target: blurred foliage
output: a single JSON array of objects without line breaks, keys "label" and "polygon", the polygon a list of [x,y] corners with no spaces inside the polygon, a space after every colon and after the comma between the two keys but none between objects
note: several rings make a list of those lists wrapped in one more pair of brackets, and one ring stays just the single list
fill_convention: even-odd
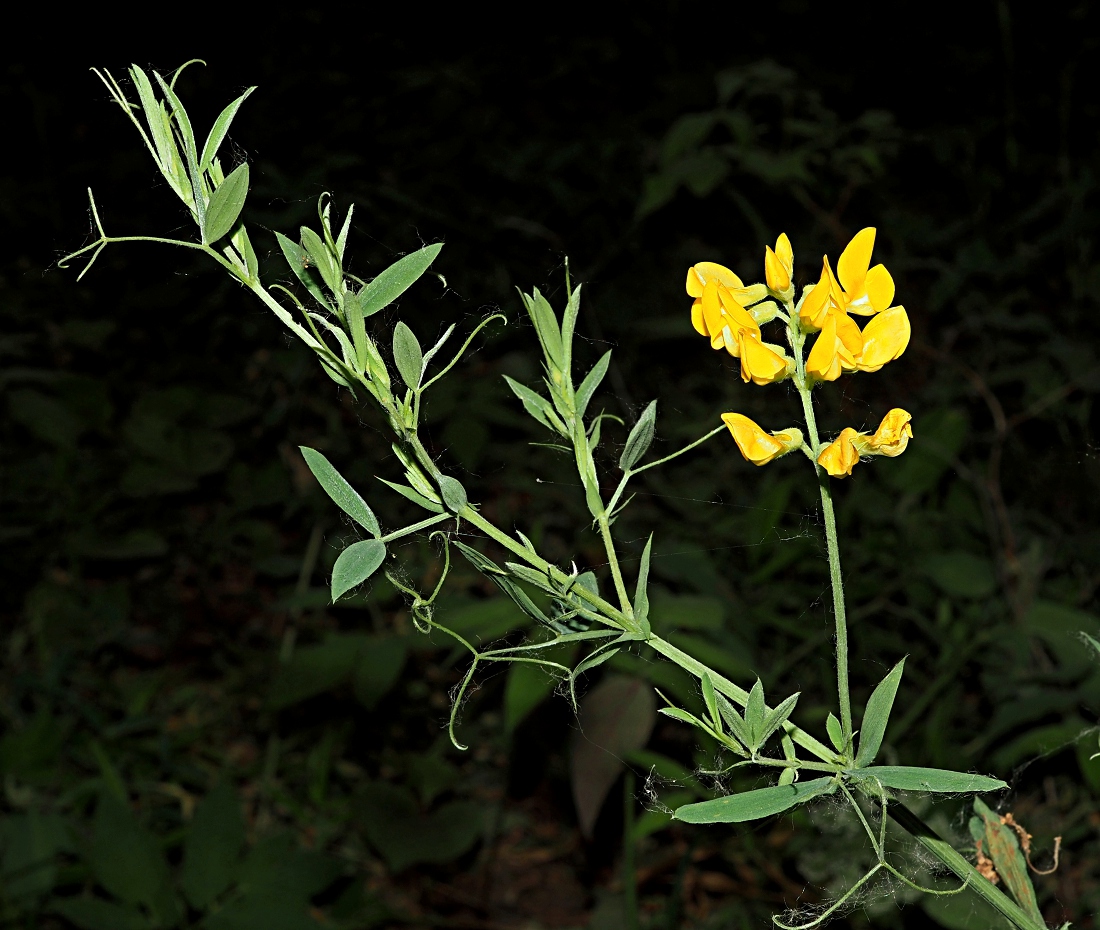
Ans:
[{"label": "blurred foliage", "polygon": [[[910,5],[892,51],[880,53],[875,22],[794,1],[722,29],[675,2],[511,44],[489,27],[467,43],[450,43],[447,28],[378,30],[352,57],[325,44],[339,17],[299,10],[269,14],[252,51],[149,45],[158,66],[207,55],[184,80],[211,117],[234,85],[260,84],[235,122],[231,140],[253,164],[250,221],[284,231],[309,218],[321,189],[356,204],[354,268],[367,276],[423,241],[447,240],[434,277],[405,299],[424,334],[495,304],[520,322],[513,284],[560,291],[564,255],[586,287],[589,364],[614,344],[609,411],[630,421],[652,396],[662,398],[656,450],[673,450],[733,408],[780,426],[792,400],[783,389],[745,392],[734,370],[693,337],[681,284],[688,263],[715,259],[756,277],[764,243],[790,233],[801,283],[817,278],[816,258],[871,223],[914,324],[914,345],[868,392],[857,377],[825,417],[824,429],[877,424],[885,397],[913,412],[916,438],[905,457],[846,482],[839,506],[850,598],[857,705],[899,656],[910,655],[885,751],[895,760],[992,772],[1014,785],[1000,806],[1033,833],[1038,866],[1061,834],[1060,869],[1033,882],[1046,919],[1091,928],[1100,909],[1100,759],[1093,759],[1100,675],[1075,631],[1100,631],[1100,545],[1093,403],[1100,384],[1096,183],[1100,113],[1090,94],[1099,26],[1088,5],[1047,10],[1003,1],[950,12],[950,37],[925,5]],[[80,237],[85,186],[93,182],[108,229],[158,233],[172,226],[171,198],[84,66],[126,63],[107,46],[59,69],[8,61],[0,97],[26,145],[8,147],[0,192],[6,239],[0,266],[0,541],[4,542],[0,893],[4,925],[101,929],[204,925],[214,930],[325,926],[632,926],[618,864],[626,812],[643,927],[761,926],[777,906],[818,902],[859,875],[854,823],[825,806],[798,832],[786,818],[743,831],[671,827],[664,808],[715,792],[689,733],[660,718],[648,734],[617,732],[600,702],[645,680],[690,708],[700,702],[690,681],[649,655],[619,656],[589,678],[580,729],[550,680],[522,666],[483,680],[463,710],[464,756],[450,750],[440,729],[463,656],[415,634],[401,600],[385,581],[331,609],[325,584],[341,540],[352,537],[293,449],[320,448],[363,490],[400,472],[378,430],[246,296],[185,254],[111,249],[81,285],[50,263]],[[779,463],[758,473],[718,439],[670,468],[650,470],[622,530],[641,553],[643,527],[656,526],[654,625],[726,675],[803,693],[801,708],[824,718],[831,695],[826,571],[812,497]],[[436,451],[459,462],[500,525],[520,516],[553,557],[601,569],[570,471],[535,441],[501,377],[534,380],[533,332],[513,324],[491,338],[425,411]],[[459,565],[440,607],[452,628],[483,641],[520,634],[526,621]],[[910,893],[892,890],[850,916],[851,925],[988,927],[969,896],[898,911]],[[938,828],[968,847],[967,812],[944,803],[932,816]],[[404,540],[431,584],[435,561],[426,541]],[[639,776],[637,805],[620,803],[624,764]],[[624,761],[590,750],[596,735]],[[269,241],[269,274],[285,274]]]}]

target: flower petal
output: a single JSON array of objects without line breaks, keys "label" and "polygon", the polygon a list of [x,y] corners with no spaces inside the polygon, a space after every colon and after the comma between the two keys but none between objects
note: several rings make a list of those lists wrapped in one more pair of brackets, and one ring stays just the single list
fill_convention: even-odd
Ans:
[{"label": "flower petal", "polygon": [[786,270],[789,276],[793,273],[793,250],[789,239],[785,233],[781,233],[777,240],[775,248],[775,254]]},{"label": "flower petal", "polygon": [[765,263],[765,275],[768,286],[772,291],[781,294],[787,291],[790,287],[791,281],[789,272],[781,260],[771,248],[766,246]]},{"label": "flower petal", "polygon": [[874,245],[876,231],[875,227],[867,227],[857,233],[843,251],[837,263],[837,273],[841,284],[849,295],[855,296],[863,291],[865,278],[867,274]]},{"label": "flower petal", "polygon": [[838,353],[837,320],[840,315],[830,312],[806,360],[806,373],[817,381],[832,381],[838,379],[842,371],[841,363]]},{"label": "flower petal", "polygon": [[740,351],[741,365],[741,374],[743,381],[762,385],[782,380],[790,374],[789,360],[763,343],[755,333],[740,330],[736,335]]},{"label": "flower petal", "polygon": [[724,320],[734,329],[745,329],[753,332],[759,337],[761,332],[759,326],[753,317],[737,299],[732,291],[724,287],[718,286],[718,297],[721,304]]},{"label": "flower petal", "polygon": [[901,408],[894,408],[887,413],[875,433],[871,436],[860,435],[854,442],[856,450],[861,454],[891,457],[895,457],[903,453],[913,435],[910,414]]},{"label": "flower petal", "polygon": [[770,435],[749,418],[737,413],[724,413],[721,418],[729,430],[744,458],[758,466],[764,465],[788,451],[783,441]]},{"label": "flower petal", "polygon": [[688,270],[686,286],[688,295],[694,298],[700,297],[706,284],[711,280],[716,280],[721,284],[730,288],[740,288],[744,286],[742,281],[734,272],[722,265],[711,262],[698,262]]},{"label": "flower petal", "polygon": [[884,265],[879,264],[869,269],[865,279],[864,286],[872,308],[875,313],[880,313],[891,306],[895,293],[895,286],[891,275]]},{"label": "flower petal", "polygon": [[849,427],[844,429],[839,436],[822,451],[816,462],[831,476],[837,478],[842,478],[850,476],[854,467],[859,461],[859,455],[854,446],[853,441],[860,436],[857,431]]},{"label": "flower petal", "polygon": [[705,326],[703,312],[703,306],[701,298],[697,298],[693,303],[691,309],[691,319],[693,327],[700,335],[709,336]]},{"label": "flower petal", "polygon": [[863,330],[863,350],[857,361],[858,370],[866,372],[875,372],[882,368],[885,364],[898,358],[906,349],[911,336],[911,325],[904,307],[898,306],[886,310],[872,318]]}]

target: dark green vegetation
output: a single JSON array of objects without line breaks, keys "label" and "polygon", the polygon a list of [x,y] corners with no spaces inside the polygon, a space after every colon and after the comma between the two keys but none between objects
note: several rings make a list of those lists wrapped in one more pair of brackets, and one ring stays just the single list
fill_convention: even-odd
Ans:
[{"label": "dark green vegetation", "polygon": [[[569,30],[570,38],[489,33],[459,44],[445,30],[378,32],[353,55],[334,55],[321,33],[344,26],[302,13],[267,26],[272,50],[231,55],[212,46],[89,51],[65,71],[8,65],[3,104],[22,141],[5,151],[2,322],[3,735],[0,748],[5,790],[0,856],[4,925],[115,928],[196,924],[220,930],[330,926],[630,926],[634,889],[621,883],[624,812],[642,926],[762,926],[781,905],[822,901],[861,875],[859,826],[830,808],[746,828],[672,826],[660,809],[711,795],[690,731],[654,716],[651,682],[690,708],[700,695],[652,656],[618,657],[587,681],[582,735],[548,680],[520,670],[483,678],[463,711],[464,755],[449,749],[442,726],[463,654],[413,633],[401,599],[381,581],[335,610],[327,607],[327,578],[341,539],[354,537],[294,451],[300,444],[323,450],[393,526],[408,515],[371,487],[400,473],[378,424],[350,403],[262,309],[205,263],[149,245],[110,248],[82,284],[48,266],[79,241],[89,183],[110,233],[168,234],[182,218],[134,135],[84,65],[123,67],[136,53],[167,69],[196,54],[211,61],[182,78],[194,114],[206,124],[240,85],[258,84],[231,133],[252,166],[249,222],[286,232],[311,219],[321,190],[357,204],[352,268],[366,278],[421,242],[446,241],[434,271],[401,301],[401,316],[423,340],[499,306],[509,317],[425,410],[436,451],[470,470],[466,484],[504,526],[515,522],[559,560],[601,570],[602,554],[571,472],[527,425],[501,375],[534,384],[536,349],[513,288],[539,286],[561,304],[564,254],[585,286],[586,366],[614,347],[607,388],[594,402],[630,422],[652,397],[661,397],[655,452],[679,448],[735,409],[774,429],[792,421],[796,403],[785,387],[751,388],[690,329],[682,279],[690,262],[715,259],[757,279],[765,242],[791,235],[800,285],[862,225],[872,224],[916,331],[908,353],[877,375],[843,380],[822,425],[870,427],[893,405],[912,411],[916,438],[903,458],[864,465],[838,490],[858,704],[901,655],[909,655],[882,761],[987,771],[1014,785],[999,805],[1034,834],[1032,860],[1042,869],[1062,834],[1060,870],[1033,878],[1044,915],[1087,928],[1100,906],[1100,759],[1093,761],[1100,678],[1075,630],[1100,631],[1100,563],[1092,403],[1100,384],[1097,321],[1095,18],[1067,10],[1031,22],[1026,9],[976,6],[967,22],[922,13],[887,44],[870,10],[834,24],[792,3],[766,21],[722,30],[675,6]],[[732,678],[802,695],[799,710],[833,707],[826,566],[804,466],[782,460],[757,471],[721,436],[671,467],[648,471],[621,531],[630,540],[655,525],[653,624]],[[484,640],[521,633],[524,618],[458,564],[442,607],[451,626]],[[885,892],[867,906],[877,926],[927,926],[927,912]],[[947,802],[931,820],[965,848],[969,814]],[[257,246],[271,276],[286,274],[273,237]],[[970,898],[943,906],[944,926],[965,926]]]}]

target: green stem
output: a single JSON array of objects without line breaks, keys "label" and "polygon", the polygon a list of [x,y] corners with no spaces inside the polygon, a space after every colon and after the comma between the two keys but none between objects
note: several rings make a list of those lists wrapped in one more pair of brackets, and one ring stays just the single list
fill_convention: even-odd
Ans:
[{"label": "green stem", "polygon": [[921,845],[960,878],[968,881],[970,889],[976,893],[1020,930],[1047,930],[1045,925],[1033,919],[975,869],[964,857],[900,802],[890,800],[887,809],[890,817],[917,840]]},{"label": "green stem", "polygon": [[598,519],[599,528],[618,597],[623,614],[629,617],[633,618],[633,611],[629,597],[626,590],[613,540],[606,509]]},{"label": "green stem", "polygon": [[419,531],[426,528],[454,518],[454,515],[448,513],[437,515],[395,531],[382,537],[379,541],[383,543],[388,543]]},{"label": "green stem", "polygon": [[802,349],[806,336],[798,329],[798,316],[788,303],[790,319],[788,332],[796,363],[795,381],[800,395],[820,493],[825,530],[834,612],[837,682],[841,724],[846,742],[850,745],[853,739],[853,733],[849,678],[849,654],[846,609],[835,516],[827,472],[816,461],[821,452],[821,446],[812,399],[812,389],[806,374]]},{"label": "green stem", "polygon": [[624,475],[606,508],[609,514],[613,512],[618,501],[622,495],[630,478],[644,471],[667,462],[695,448],[727,428],[723,425],[716,428],[674,453],[635,469],[627,470]]}]

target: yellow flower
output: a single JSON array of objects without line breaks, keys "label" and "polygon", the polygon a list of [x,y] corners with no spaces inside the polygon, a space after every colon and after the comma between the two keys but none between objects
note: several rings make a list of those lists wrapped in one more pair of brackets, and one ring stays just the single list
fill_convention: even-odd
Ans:
[{"label": "yellow flower", "polygon": [[873,227],[868,227],[857,233],[843,251],[837,263],[837,276],[844,290],[846,312],[862,315],[873,315],[887,309],[893,300],[895,289],[893,279],[883,264],[869,267],[877,229]]},{"label": "yellow flower", "polygon": [[695,299],[692,308],[692,324],[700,335],[711,336],[713,345],[713,336],[707,329],[704,323],[702,298],[707,284],[712,281],[729,291],[734,299],[741,305],[755,303],[767,296],[767,288],[760,284],[745,286],[740,278],[728,268],[714,262],[700,262],[688,269],[686,287],[688,295]]},{"label": "yellow flower", "polygon": [[911,332],[910,323],[904,307],[898,306],[886,310],[873,317],[862,330],[863,345],[861,353],[855,364],[858,370],[866,372],[877,372],[883,365],[900,357],[909,343]]},{"label": "yellow flower", "polygon": [[829,315],[843,312],[844,304],[844,294],[832,271],[827,256],[823,258],[822,272],[817,284],[807,288],[799,308],[799,315],[803,328],[810,333],[823,328]]},{"label": "yellow flower", "polygon": [[778,237],[774,251],[766,245],[765,266],[766,279],[768,288],[780,296],[787,296],[792,286],[793,264],[793,251],[789,240],[784,232]]},{"label": "yellow flower", "polygon": [[853,443],[859,455],[895,457],[903,453],[913,435],[910,414],[901,408],[894,408],[888,412],[873,435],[869,436],[860,433]]},{"label": "yellow flower", "polygon": [[850,476],[854,467],[859,461],[861,456],[878,456],[895,457],[903,453],[913,435],[910,414],[903,409],[895,408],[887,413],[874,434],[859,433],[852,428],[845,428],[835,440],[822,450],[817,460],[818,464],[825,469],[830,476],[840,478]]},{"label": "yellow flower", "polygon": [[794,371],[794,362],[786,356],[781,347],[762,342],[759,336],[755,333],[740,329],[736,335],[736,353],[727,343],[727,350],[741,360],[741,376],[744,382],[753,381],[757,386],[772,383],[786,379]]},{"label": "yellow flower", "polygon": [[859,435],[855,429],[849,427],[844,429],[839,436],[820,453],[817,462],[832,477],[841,478],[850,476],[853,468],[859,461],[859,453],[854,449],[853,440]]},{"label": "yellow flower", "polygon": [[775,459],[803,447],[803,438],[801,432],[794,428],[771,434],[766,432],[752,420],[738,413],[726,413],[721,416],[745,459],[760,467]]},{"label": "yellow flower", "polygon": [[806,360],[806,372],[812,378],[819,381],[834,381],[844,372],[856,370],[865,347],[864,337],[858,326],[846,313],[829,313],[819,334]]},{"label": "yellow flower", "polygon": [[[699,306],[700,322],[696,327],[701,334],[710,336],[712,348],[718,349],[724,346],[736,357],[740,354],[735,350],[737,333],[744,330],[760,337],[760,328],[754,319],[736,299],[731,290],[718,283],[714,278],[705,285],[700,298],[695,302]],[[693,306],[693,325],[695,322],[695,310]]]}]

